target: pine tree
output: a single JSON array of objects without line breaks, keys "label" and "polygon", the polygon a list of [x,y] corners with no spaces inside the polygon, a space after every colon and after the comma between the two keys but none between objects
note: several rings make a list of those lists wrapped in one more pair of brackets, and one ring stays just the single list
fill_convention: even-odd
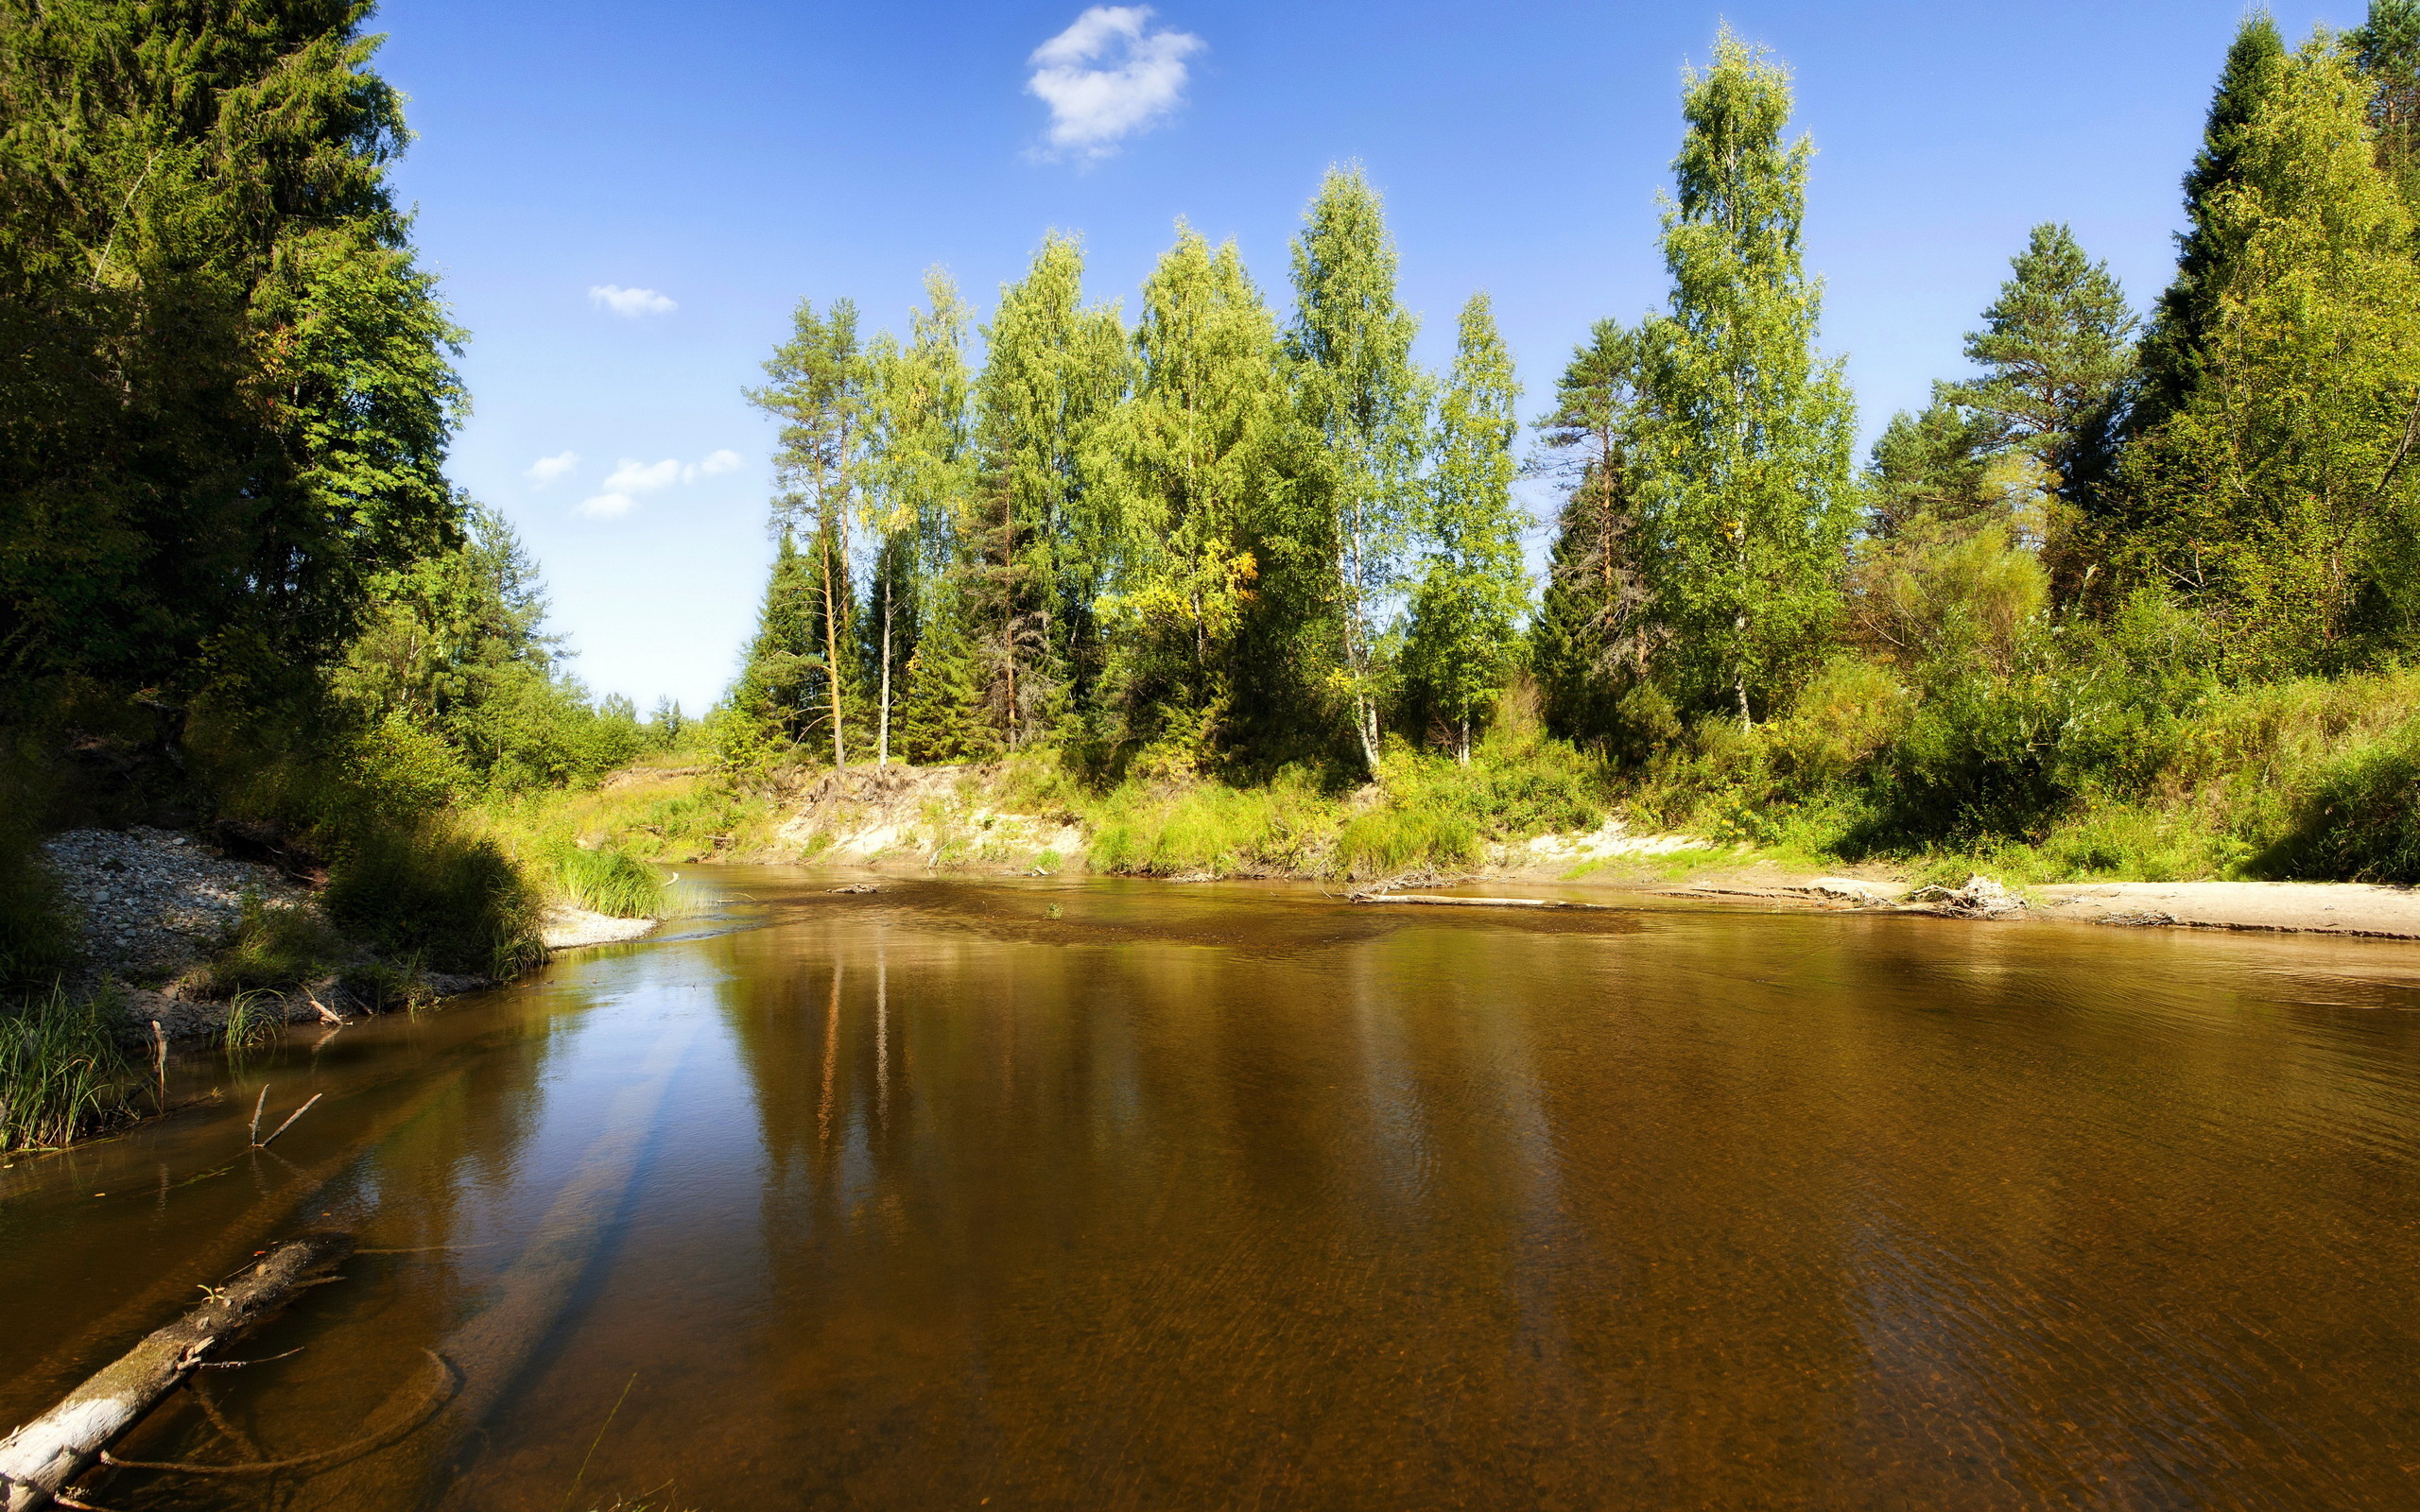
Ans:
[{"label": "pine tree", "polygon": [[2250,123],[2283,74],[2287,52],[2272,17],[2257,10],[2243,20],[2228,53],[2205,123],[2204,142],[2184,181],[2187,230],[2178,234],[2179,260],[2176,276],[2155,305],[2138,354],[2142,384],[2126,421],[2130,438],[2156,426],[2174,411],[2196,382],[2210,330],[2218,317],[2219,293],[2230,278],[2236,249],[2212,215],[2223,192],[2241,181],[2241,158]]},{"label": "pine tree", "polygon": [[2420,0],[2371,0],[2364,24],[2346,36],[2356,67],[2375,90],[2369,114],[2376,138],[2378,166],[2397,188],[2408,207],[2420,215]]},{"label": "pine tree", "polygon": [[1981,444],[1987,450],[2021,449],[2040,463],[2051,489],[2065,488],[2083,458],[2100,454],[2117,404],[2133,375],[2135,318],[2118,284],[2103,263],[2091,263],[2063,222],[2033,227],[2027,249],[2012,260],[2012,274],[1983,316],[1983,329],[1966,335],[1965,357],[1985,370],[1978,380],[1947,386],[1938,397],[1985,421]]},{"label": "pine tree", "polygon": [[1654,614],[1670,638],[1658,655],[1662,672],[1688,703],[1733,705],[1743,722],[1813,650],[1839,605],[1838,580],[1852,507],[1849,467],[1853,415],[1840,363],[1814,355],[1821,287],[1802,271],[1801,229],[1809,143],[1782,144],[1792,102],[1785,70],[1723,30],[1712,67],[1688,75],[1683,111],[1689,126],[1674,166],[1679,196],[1664,215],[1663,248],[1673,284],[1669,313],[1648,323],[1638,453]]},{"label": "pine tree", "polygon": [[1872,449],[1866,477],[1868,534],[1881,541],[1895,538],[1920,518],[1954,524],[1988,512],[1995,502],[1987,486],[1992,455],[2005,424],[1991,415],[1979,415],[1955,403],[1950,385],[1936,384],[1933,402],[1918,414],[1896,412]]},{"label": "pine tree", "polygon": [[1527,518],[1512,497],[1519,385],[1494,319],[1491,301],[1483,292],[1470,299],[1459,318],[1456,359],[1439,407],[1438,451],[1422,522],[1425,551],[1411,602],[1411,624],[1406,650],[1408,679],[1430,710],[1456,732],[1458,760],[1469,764],[1472,721],[1491,706],[1508,673],[1528,587],[1519,535]]},{"label": "pine tree", "polygon": [[849,703],[855,692],[851,652],[856,648],[850,524],[866,458],[869,377],[856,333],[856,311],[852,301],[840,298],[822,316],[804,299],[795,310],[793,335],[765,364],[769,384],[746,393],[751,403],[783,421],[773,464],[781,491],[772,504],[773,524],[786,541],[803,530],[808,543],[821,637],[820,685],[829,723],[835,770],[845,769]]},{"label": "pine tree", "polygon": [[1286,520],[1274,522],[1271,567],[1279,569],[1270,606],[1322,644],[1296,648],[1304,663],[1327,665],[1326,687],[1348,709],[1355,744],[1367,770],[1375,775],[1379,757],[1379,712],[1390,676],[1379,647],[1384,615],[1398,590],[1408,521],[1417,505],[1419,462],[1426,450],[1427,384],[1409,357],[1418,321],[1395,297],[1396,255],[1377,194],[1357,167],[1329,170],[1291,249],[1297,310],[1286,342],[1294,376],[1294,474]]},{"label": "pine tree", "polygon": [[1098,486],[1108,462],[1101,453],[1103,422],[1125,393],[1129,363],[1117,311],[1081,305],[1082,253],[1078,243],[1054,232],[1046,238],[1024,281],[1006,286],[987,337],[987,358],[975,385],[977,480],[964,531],[976,547],[965,574],[964,595],[984,629],[991,716],[1011,748],[1036,737],[1071,713],[1082,713],[1098,671],[1099,644],[1093,612],[1121,526],[1113,515],[1117,490]]},{"label": "pine tree", "polygon": [[2211,314],[2191,385],[2167,418],[2130,450],[2121,480],[2132,507],[2118,562],[2134,580],[2188,596],[2225,625],[2229,661],[2253,672],[2332,671],[2405,644],[2414,619],[2412,576],[2420,471],[2411,455],[2420,433],[2420,270],[2411,260],[2412,215],[2376,164],[2368,85],[2324,34],[2279,66],[2252,114],[2231,139],[2231,180],[2208,198],[2199,220],[2211,241],[2227,249],[2220,282],[2200,284]]},{"label": "pine tree", "polygon": [[1530,665],[1540,685],[1547,727],[1571,738],[1594,738],[1605,734],[1623,685],[1646,669],[1650,638],[1644,613],[1646,592],[1639,569],[1638,517],[1632,439],[1638,420],[1639,333],[1616,319],[1597,321],[1588,342],[1576,349],[1558,384],[1555,408],[1536,422],[1544,451],[1532,468],[1557,480],[1564,490],[1540,608],[1529,638]]},{"label": "pine tree", "polygon": [[1128,501],[1120,568],[1108,607],[1116,619],[1113,679],[1132,739],[1172,742],[1163,759],[1188,764],[1217,745],[1233,698],[1235,641],[1259,571],[1251,548],[1254,507],[1267,489],[1281,390],[1275,321],[1231,241],[1213,251],[1204,238],[1180,220],[1176,244],[1160,260],[1145,285],[1143,310],[1132,335],[1138,375],[1134,397],[1119,410],[1115,435]]}]

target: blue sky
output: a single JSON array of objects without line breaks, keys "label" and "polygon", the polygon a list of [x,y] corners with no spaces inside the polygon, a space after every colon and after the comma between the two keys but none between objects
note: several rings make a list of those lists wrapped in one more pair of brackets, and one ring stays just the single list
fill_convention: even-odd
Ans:
[{"label": "blue sky", "polygon": [[[581,676],[596,690],[705,708],[734,673],[771,550],[764,525],[770,429],[740,399],[801,298],[854,297],[871,326],[902,329],[926,266],[946,266],[982,316],[1051,227],[1083,234],[1091,297],[1127,305],[1181,215],[1216,240],[1233,236],[1274,303],[1286,304],[1287,240],[1326,165],[1357,158],[1385,194],[1426,361],[1448,360],[1454,313],[1475,288],[1490,291],[1535,412],[1574,342],[1601,316],[1634,317],[1665,298],[1654,203],[1678,141],[1680,71],[1707,58],[1720,21],[1775,50],[1797,76],[1798,123],[1817,143],[1807,217],[1808,266],[1827,280],[1824,347],[1847,355],[1865,436],[1960,368],[1959,345],[2034,222],[2065,218],[2141,305],[2168,278],[2178,191],[2240,3],[1590,5],[1160,4],[1149,17],[1086,15],[1081,3],[954,5],[389,1],[372,24],[389,37],[378,65],[408,96],[417,141],[397,173],[424,253],[472,339],[464,366],[475,405],[451,461],[455,480],[507,513],[538,556]],[[2359,0],[2277,9],[2289,37],[2360,21]]]}]

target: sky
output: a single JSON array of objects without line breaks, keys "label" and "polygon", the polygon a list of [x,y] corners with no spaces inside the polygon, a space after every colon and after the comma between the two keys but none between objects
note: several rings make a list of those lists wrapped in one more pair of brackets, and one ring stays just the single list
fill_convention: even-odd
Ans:
[{"label": "sky", "polygon": [[[855,299],[868,326],[903,332],[928,266],[946,267],[982,318],[1053,227],[1084,238],[1089,298],[1136,308],[1139,285],[1182,216],[1215,241],[1233,237],[1273,304],[1288,308],[1288,241],[1326,167],[1357,160],[1385,197],[1423,361],[1443,369],[1462,301],[1489,291],[1535,416],[1572,348],[1601,317],[1634,318],[1666,300],[1656,205],[1679,141],[1683,70],[1707,60],[1720,24],[1771,49],[1795,75],[1798,130],[1815,142],[1806,228],[1806,266],[1825,281],[1823,350],[1845,355],[1864,438],[1963,368],[1960,348],[2034,223],[2065,219],[2142,307],[2169,279],[2187,164],[2241,0],[1941,4],[833,4],[699,0],[675,8],[590,0],[388,0],[371,25],[388,36],[375,66],[406,94],[415,142],[395,171],[421,252],[470,337],[461,365],[474,404],[448,464],[455,482],[505,513],[539,560],[577,674],[596,692],[703,711],[735,676],[773,549],[766,525],[772,427],[743,398],[801,300]],[[2360,21],[2360,0],[2279,3],[2274,15],[2290,39]]]}]

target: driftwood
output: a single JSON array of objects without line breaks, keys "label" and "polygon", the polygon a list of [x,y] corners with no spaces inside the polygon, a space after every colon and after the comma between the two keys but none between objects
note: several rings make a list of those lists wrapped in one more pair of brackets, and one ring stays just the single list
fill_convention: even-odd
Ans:
[{"label": "driftwood", "polygon": [[6,1512],[26,1512],[49,1503],[110,1445],[186,1379],[211,1350],[276,1311],[315,1276],[345,1259],[354,1249],[350,1234],[312,1233],[281,1243],[227,1287],[210,1290],[207,1301],[182,1319],[152,1332],[124,1356],[85,1382],[50,1411],[0,1441],[0,1485]]},{"label": "driftwood", "polygon": [[1561,900],[1372,893],[1353,895],[1352,901],[1358,903],[1441,905],[1452,906],[1577,909],[1603,908],[1608,905],[1577,902]]}]

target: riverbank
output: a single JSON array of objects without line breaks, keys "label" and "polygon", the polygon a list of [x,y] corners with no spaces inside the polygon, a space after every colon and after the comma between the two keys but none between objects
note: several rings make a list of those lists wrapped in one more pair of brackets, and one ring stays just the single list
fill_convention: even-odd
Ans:
[{"label": "riverbank", "polygon": [[[2420,940],[2420,891],[2373,884],[2198,878],[2165,882],[2114,878],[2047,881],[2001,870],[1990,855],[1939,855],[1856,862],[1636,826],[1624,817],[1461,844],[1450,833],[1445,854],[1405,846],[1392,859],[1369,833],[1392,822],[1397,835],[1421,824],[1374,787],[1331,798],[1283,785],[1254,793],[1204,782],[1140,794],[1085,795],[1033,761],[961,766],[873,766],[808,773],[791,787],[742,798],[696,766],[619,772],[598,792],[572,797],[589,837],[666,862],[812,863],[893,875],[1052,875],[1094,871],[1190,882],[1253,877],[1574,898],[1653,895],[1719,904],[1836,910],[1882,909],[2108,925],[2319,934]],[[1977,908],[1956,896],[1973,874],[2008,885],[2012,907]],[[1443,828],[1430,814],[1426,833],[1432,841]],[[1357,851],[1348,832],[1363,826]]]}]

